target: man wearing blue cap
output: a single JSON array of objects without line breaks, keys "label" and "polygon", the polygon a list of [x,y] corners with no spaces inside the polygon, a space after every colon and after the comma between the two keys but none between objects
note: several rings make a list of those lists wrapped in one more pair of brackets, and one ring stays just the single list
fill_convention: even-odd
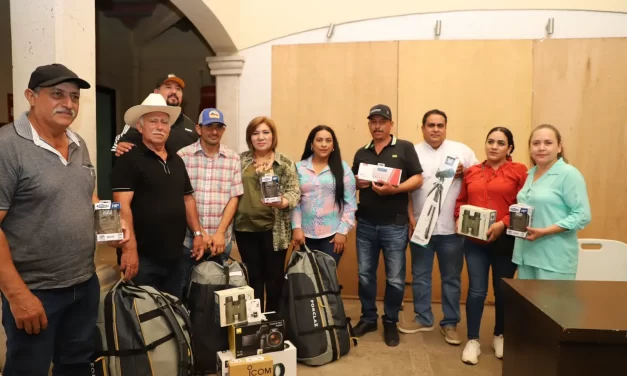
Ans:
[{"label": "man wearing blue cap", "polygon": [[[202,226],[210,237],[209,248],[212,256],[221,254],[230,255],[231,245],[232,223],[238,204],[238,199],[243,193],[239,155],[222,144],[221,140],[225,132],[226,126],[222,112],[213,108],[203,109],[195,129],[200,137],[198,141],[178,151],[185,164],[194,190],[194,194]],[[192,243],[192,237],[189,232],[185,242],[185,246],[188,251]],[[194,261],[190,259],[190,264],[186,271],[188,276]]]}]

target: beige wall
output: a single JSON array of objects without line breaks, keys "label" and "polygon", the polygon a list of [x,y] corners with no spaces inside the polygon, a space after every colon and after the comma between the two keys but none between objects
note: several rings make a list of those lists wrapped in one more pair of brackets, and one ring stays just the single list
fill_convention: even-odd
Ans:
[{"label": "beige wall", "polygon": [[12,64],[11,41],[11,31],[9,5],[9,1],[0,1],[0,51],[2,51],[2,58],[0,58],[0,123],[8,122],[7,99],[7,94],[13,92],[12,83]]},{"label": "beige wall", "polygon": [[[277,38],[316,28],[326,27],[331,23],[339,24],[369,19],[420,13],[466,10],[527,9],[595,10],[600,11],[627,12],[627,0],[529,0],[525,1],[513,0],[451,0],[429,1],[403,0],[388,1],[383,4],[377,0],[332,0],[302,1],[296,2],[292,0],[272,0],[268,1],[250,0],[220,2],[231,6],[240,8],[239,37],[234,39],[238,48],[242,49]],[[235,26],[225,22],[226,29],[231,33]],[[216,1],[204,0],[211,7]],[[289,18],[285,13],[289,9]]]}]

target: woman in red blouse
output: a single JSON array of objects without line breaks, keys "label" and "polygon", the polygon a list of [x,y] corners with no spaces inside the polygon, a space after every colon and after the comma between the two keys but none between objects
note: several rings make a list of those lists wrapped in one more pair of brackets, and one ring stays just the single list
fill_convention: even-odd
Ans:
[{"label": "woman in red blouse", "polygon": [[489,131],[485,145],[486,161],[466,169],[461,190],[456,202],[455,217],[459,217],[460,206],[467,204],[497,210],[496,222],[488,230],[488,242],[469,237],[465,239],[464,250],[470,282],[466,305],[468,341],[462,353],[462,361],[469,364],[477,364],[480,353],[479,335],[481,318],[488,289],[489,271],[491,265],[495,300],[495,323],[493,345],[496,357],[500,359],[503,355],[504,313],[504,306],[500,282],[500,278],[513,278],[517,267],[512,261],[514,238],[504,233],[509,223],[509,206],[516,203],[517,193],[523,186],[527,177],[527,166],[512,161],[510,156],[514,149],[513,135],[509,129],[502,127],[496,127]]}]

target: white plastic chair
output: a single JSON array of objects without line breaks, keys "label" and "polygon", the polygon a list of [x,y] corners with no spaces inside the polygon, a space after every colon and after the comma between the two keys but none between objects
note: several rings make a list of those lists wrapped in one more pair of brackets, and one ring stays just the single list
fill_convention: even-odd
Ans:
[{"label": "white plastic chair", "polygon": [[598,239],[579,239],[579,255],[578,268],[576,278],[577,280],[600,281],[627,281],[627,244],[616,240]]}]

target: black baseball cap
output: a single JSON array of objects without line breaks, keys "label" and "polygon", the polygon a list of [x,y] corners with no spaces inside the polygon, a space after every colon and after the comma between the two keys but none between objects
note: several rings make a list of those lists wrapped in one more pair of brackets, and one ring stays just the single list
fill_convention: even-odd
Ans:
[{"label": "black baseball cap", "polygon": [[88,89],[92,86],[88,82],[80,78],[72,71],[63,65],[55,63],[55,64],[46,65],[37,67],[32,73],[27,87],[32,90],[38,87],[50,87],[65,82],[73,82],[78,85],[80,89]]},{"label": "black baseball cap", "polygon": [[159,78],[156,84],[156,88],[158,88],[166,82],[171,81],[177,83],[183,90],[185,87],[185,82],[179,77],[172,73],[171,73]]},{"label": "black baseball cap", "polygon": [[370,109],[370,111],[368,117],[369,120],[372,116],[379,115],[390,120],[392,120],[392,114],[390,109],[388,105],[379,104],[374,106]]}]

